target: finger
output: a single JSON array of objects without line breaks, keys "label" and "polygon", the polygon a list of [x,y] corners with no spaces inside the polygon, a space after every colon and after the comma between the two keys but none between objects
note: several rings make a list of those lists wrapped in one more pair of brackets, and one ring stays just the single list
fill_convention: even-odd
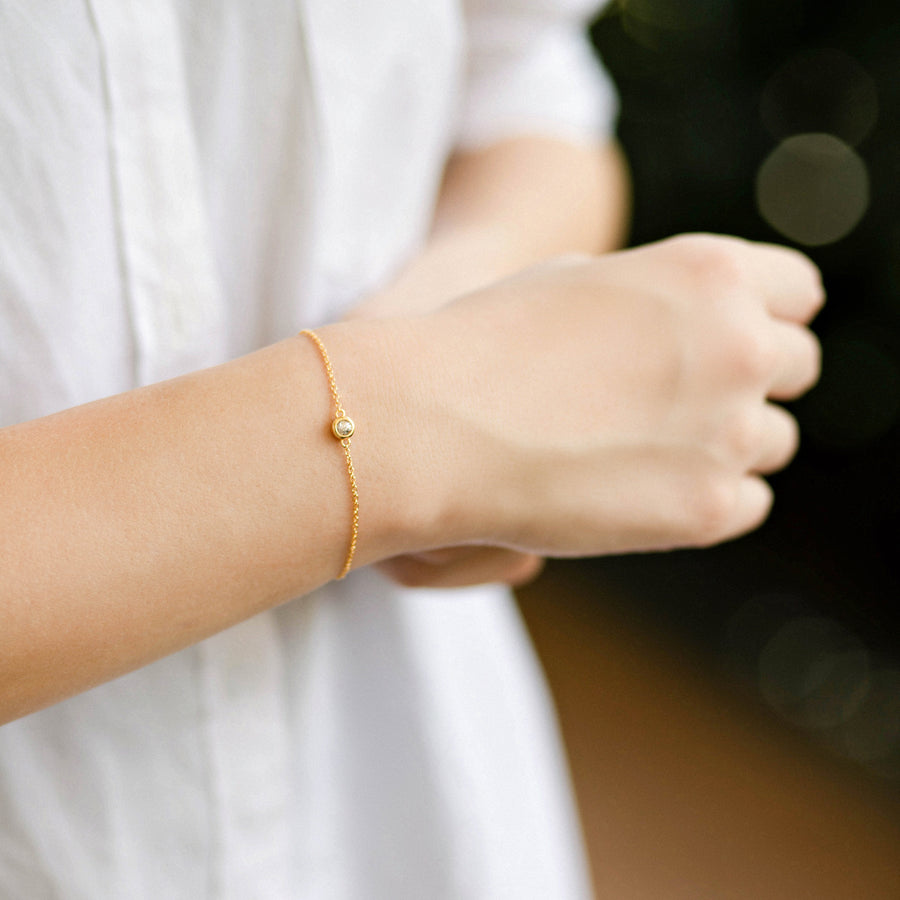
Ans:
[{"label": "finger", "polygon": [[735,513],[728,527],[719,539],[723,541],[738,537],[755,529],[763,523],[770,513],[774,497],[772,490],[765,480],[755,475],[749,475],[740,482]]},{"label": "finger", "polygon": [[769,474],[785,467],[795,455],[799,444],[799,427],[795,418],[782,407],[768,403],[763,410],[760,446],[758,453],[750,468],[753,473]]},{"label": "finger", "polygon": [[806,255],[794,249],[773,244],[754,242],[735,237],[716,235],[679,235],[660,244],[677,253],[677,260],[690,262],[688,270],[701,275],[708,285],[710,281],[720,289],[724,287],[747,287],[758,292],[770,313],[778,318],[796,322],[809,323],[826,299],[819,270]]},{"label": "finger", "polygon": [[546,562],[544,557],[534,554],[518,553],[518,560],[515,565],[511,564],[503,581],[509,586],[515,588],[522,587],[535,581],[544,569]]},{"label": "finger", "polygon": [[[712,508],[713,515],[707,518],[702,501],[692,512],[700,511],[700,516],[693,515],[688,518],[689,526],[682,538],[669,547],[709,547],[736,538],[758,527],[768,516],[773,500],[773,491],[759,474],[748,474],[737,479],[728,479],[725,483],[728,489],[719,493]],[[722,498],[727,498],[727,504],[720,505]]]},{"label": "finger", "polygon": [[775,317],[798,323],[809,323],[824,303],[825,294],[820,272],[807,256],[791,248],[770,244],[748,242],[746,246],[750,277],[762,294],[768,309]]},{"label": "finger", "polygon": [[816,337],[806,328],[800,325],[788,322],[774,322],[775,340],[777,344],[777,358],[779,362],[769,388],[768,395],[773,400],[790,400],[799,396],[815,384],[819,377],[821,366],[821,347]]},{"label": "finger", "polygon": [[401,556],[379,563],[378,568],[391,579],[406,587],[424,587],[445,588],[469,586],[486,583],[504,583],[516,588],[534,579],[542,570],[544,562],[541,557],[504,548],[484,547],[460,547],[443,549],[421,554]]}]

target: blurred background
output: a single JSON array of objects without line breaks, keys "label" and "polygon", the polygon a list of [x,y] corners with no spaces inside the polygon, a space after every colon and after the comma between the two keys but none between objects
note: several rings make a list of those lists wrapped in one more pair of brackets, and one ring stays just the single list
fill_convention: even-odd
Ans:
[{"label": "blurred background", "polygon": [[900,384],[900,5],[892,0],[827,3],[796,0],[617,0],[591,29],[597,50],[618,84],[622,103],[618,134],[630,160],[634,185],[633,244],[687,231],[712,231],[789,244],[807,252],[822,269],[830,301],[815,325],[824,347],[822,383],[793,408],[803,428],[803,447],[793,466],[773,479],[777,500],[771,519],[759,532],[715,550],[556,563],[520,599],[560,708],[601,898],[900,898]]}]

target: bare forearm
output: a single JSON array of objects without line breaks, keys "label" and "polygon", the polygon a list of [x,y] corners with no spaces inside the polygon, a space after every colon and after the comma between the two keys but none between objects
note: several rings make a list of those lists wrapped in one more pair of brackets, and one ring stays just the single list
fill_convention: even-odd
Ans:
[{"label": "bare forearm", "polygon": [[449,162],[435,218],[434,235],[438,239],[444,234],[480,224],[506,228],[516,254],[529,259],[571,251],[600,252],[617,248],[623,239],[628,203],[628,189],[624,158],[615,142],[578,144],[542,136],[526,136],[510,139],[482,150],[459,154]]},{"label": "bare forearm", "polygon": [[[0,640],[0,718],[27,711],[201,639],[252,614],[316,587],[338,572],[349,526],[343,458],[319,425],[327,419],[327,389],[313,348],[294,340],[222,367],[16,428],[0,434],[0,478],[10,486],[0,508],[0,564],[3,574]],[[592,148],[537,137],[517,139],[454,159],[448,167],[431,239],[398,280],[364,305],[362,317],[422,312],[556,252],[608,249],[620,239],[625,201],[623,166],[615,147]],[[381,465],[375,478],[363,478],[365,530],[358,561],[383,558],[411,547],[379,542],[379,510],[394,511],[410,485],[392,483],[389,467]],[[391,400],[387,393],[366,400],[367,411],[386,427],[391,415],[377,403]],[[377,352],[359,377],[370,387],[379,385]],[[356,461],[365,473],[366,456]]]},{"label": "bare forearm", "polygon": [[[17,716],[197,641],[256,612],[306,592],[337,575],[346,552],[351,520],[347,476],[341,448],[326,431],[331,415],[329,388],[316,349],[300,336],[225,365],[0,431],[0,671],[0,721]],[[378,489],[366,483],[366,533],[358,561],[390,552],[391,524],[375,512]],[[387,395],[379,389],[378,359],[372,354],[365,382],[351,394],[374,420],[389,421],[390,412],[377,406]],[[384,513],[399,512],[402,497],[396,496]]]},{"label": "bare forearm", "polygon": [[[550,262],[421,316],[338,323],[319,331],[332,357],[346,411],[358,421],[352,452],[362,501],[357,565],[446,546],[495,546],[548,555],[589,555],[711,543],[746,531],[764,518],[772,496],[759,476],[785,465],[796,447],[796,423],[770,401],[794,398],[811,384],[818,371],[818,347],[804,326],[823,299],[814,267],[794,252],[702,236],[599,258]],[[299,336],[225,365],[0,431],[0,723],[39,708],[176,650],[330,580],[340,571],[350,532],[351,509],[344,457],[328,430],[333,408],[321,360],[313,343]]]},{"label": "bare forearm", "polygon": [[458,154],[448,166],[435,214],[432,232],[424,247],[393,282],[354,311],[354,317],[422,312],[551,256],[572,252],[601,253],[618,248],[624,239],[629,209],[628,177],[623,155],[616,144],[582,145],[536,136],[511,139],[477,152]]}]

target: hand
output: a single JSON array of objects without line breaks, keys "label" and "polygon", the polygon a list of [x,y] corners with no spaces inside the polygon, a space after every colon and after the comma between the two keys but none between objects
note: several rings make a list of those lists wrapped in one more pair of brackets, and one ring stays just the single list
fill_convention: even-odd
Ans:
[{"label": "hand", "polygon": [[408,382],[421,385],[404,406],[417,422],[408,487],[434,527],[430,546],[469,543],[501,545],[543,555],[582,555],[708,545],[756,528],[768,513],[773,495],[761,476],[783,467],[795,453],[799,436],[794,418],[770,401],[794,398],[814,384],[819,372],[819,345],[805,326],[823,303],[819,272],[803,255],[789,249],[712,236],[688,236],[600,258],[568,258],[545,264],[466,297],[419,321],[412,329],[414,345],[430,349],[429,361]]}]

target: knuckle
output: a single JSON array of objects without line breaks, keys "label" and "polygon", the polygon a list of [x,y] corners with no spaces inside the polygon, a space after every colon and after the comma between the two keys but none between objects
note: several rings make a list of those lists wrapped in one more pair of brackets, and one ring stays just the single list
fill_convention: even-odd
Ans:
[{"label": "knuckle", "polygon": [[719,446],[727,458],[741,462],[745,462],[756,457],[761,437],[760,417],[749,409],[744,409],[729,418],[719,437]]},{"label": "knuckle", "polygon": [[693,485],[687,503],[688,533],[692,544],[699,547],[704,547],[718,542],[730,532],[738,502],[738,492],[735,480],[727,477],[720,472],[700,476]]},{"label": "knuckle", "polygon": [[702,293],[716,295],[733,291],[745,281],[746,271],[741,250],[741,241],[712,235],[685,235],[672,240],[679,255],[681,262],[694,289]]},{"label": "knuckle", "polygon": [[773,342],[760,332],[748,331],[743,331],[740,335],[736,336],[729,349],[730,355],[736,374],[750,382],[767,382],[776,366],[777,360],[776,348]]}]

